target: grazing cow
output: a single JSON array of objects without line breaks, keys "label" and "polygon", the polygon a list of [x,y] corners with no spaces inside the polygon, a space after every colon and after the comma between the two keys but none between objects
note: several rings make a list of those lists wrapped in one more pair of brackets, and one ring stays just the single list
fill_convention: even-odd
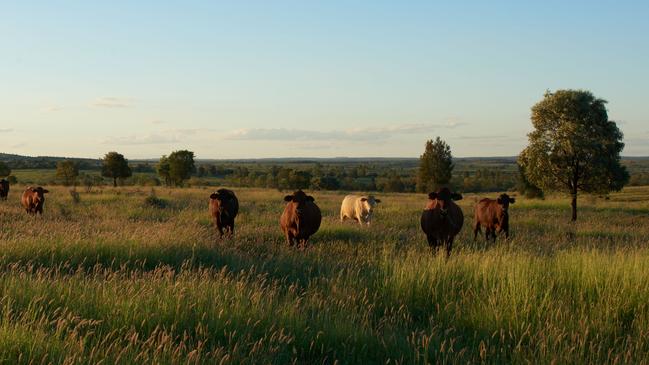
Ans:
[{"label": "grazing cow", "polygon": [[22,196],[21,201],[22,205],[29,214],[37,214],[37,213],[42,215],[43,211],[43,207],[45,200],[44,194],[49,193],[49,191],[40,187],[35,188],[31,187],[27,187]]},{"label": "grazing cow", "polygon": [[293,246],[296,241],[298,245],[306,246],[309,237],[317,232],[320,226],[322,217],[320,210],[314,202],[314,198],[305,194],[303,191],[299,190],[290,195],[285,196],[284,199],[287,203],[283,213],[280,219],[280,226],[286,237],[287,242],[289,246]]},{"label": "grazing cow", "polygon": [[8,181],[4,179],[1,179],[0,182],[0,200],[7,200],[8,195],[10,186]]},{"label": "grazing cow", "polygon": [[463,225],[464,217],[461,209],[454,201],[461,200],[463,196],[457,193],[453,193],[447,188],[442,188],[435,192],[431,192],[428,196],[429,200],[421,216],[421,227],[426,235],[429,246],[434,249],[438,249],[440,245],[445,245],[447,258],[450,255],[454,238],[460,231]]},{"label": "grazing cow", "polygon": [[475,212],[473,229],[474,233],[474,241],[476,240],[477,236],[481,231],[481,226],[485,227],[485,236],[486,240],[490,240],[490,235],[495,243],[496,237],[496,232],[505,232],[505,237],[509,238],[509,222],[508,209],[509,205],[515,203],[515,198],[510,197],[506,194],[501,194],[499,198],[496,200],[486,198],[479,201],[475,207]]},{"label": "grazing cow", "polygon": [[238,213],[239,207],[238,199],[237,198],[233,191],[226,189],[220,189],[210,195],[209,210],[214,222],[215,227],[219,232],[222,238],[224,234],[224,230],[231,235],[234,234],[234,228],[235,218]]},{"label": "grazing cow", "polygon": [[347,218],[356,220],[361,225],[365,224],[370,225],[372,218],[374,209],[381,200],[376,198],[373,195],[365,196],[347,195],[342,202],[340,212],[340,219],[342,223]]}]

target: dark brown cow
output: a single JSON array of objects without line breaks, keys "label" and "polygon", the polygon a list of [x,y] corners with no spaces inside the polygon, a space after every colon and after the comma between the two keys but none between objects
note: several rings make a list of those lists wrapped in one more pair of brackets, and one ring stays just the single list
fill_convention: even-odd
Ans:
[{"label": "dark brown cow", "polygon": [[445,245],[446,253],[447,257],[450,256],[454,238],[460,231],[463,225],[464,217],[461,208],[453,201],[462,200],[462,195],[457,193],[453,193],[447,188],[442,188],[435,192],[431,192],[428,196],[429,200],[421,216],[421,227],[426,235],[429,246],[436,251],[440,246]]},{"label": "dark brown cow", "polygon": [[473,229],[474,233],[474,241],[476,240],[477,236],[481,231],[481,226],[485,228],[485,237],[488,241],[492,236],[494,243],[496,240],[496,232],[505,232],[505,237],[509,238],[509,220],[508,209],[509,205],[515,203],[515,198],[510,197],[506,194],[501,194],[499,198],[495,200],[486,198],[479,201],[475,207],[475,212]]},{"label": "dark brown cow", "polygon": [[37,213],[42,215],[43,211],[43,207],[45,200],[44,194],[49,193],[49,191],[40,187],[35,188],[31,187],[27,187],[22,196],[21,201],[22,205],[29,214],[37,214]]},{"label": "dark brown cow", "polygon": [[0,200],[7,200],[8,195],[10,186],[8,181],[4,179],[1,179],[0,182]]},{"label": "dark brown cow", "polygon": [[233,191],[226,189],[220,189],[210,195],[209,210],[214,222],[215,227],[219,232],[222,238],[224,234],[224,230],[231,235],[234,234],[235,217],[238,214],[239,206],[238,200]]},{"label": "dark brown cow", "polygon": [[319,229],[322,219],[320,210],[314,201],[314,197],[306,195],[303,191],[299,190],[290,195],[285,196],[284,199],[287,203],[283,213],[280,219],[280,226],[286,237],[287,242],[289,246],[293,246],[296,241],[298,245],[306,246],[307,242],[311,235],[315,234]]}]

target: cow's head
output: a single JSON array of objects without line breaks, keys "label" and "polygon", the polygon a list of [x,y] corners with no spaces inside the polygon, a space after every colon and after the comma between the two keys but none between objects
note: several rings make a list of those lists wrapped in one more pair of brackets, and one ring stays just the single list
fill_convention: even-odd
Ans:
[{"label": "cow's head", "polygon": [[216,206],[219,213],[229,214],[228,209],[224,208],[230,205],[234,199],[234,197],[228,190],[220,189],[210,195],[210,199],[213,201]]},{"label": "cow's head", "polygon": [[510,204],[514,204],[515,202],[515,198],[507,196],[509,195],[505,193],[502,193],[497,200],[497,203],[501,206],[503,211],[506,212],[508,211],[508,208]]},{"label": "cow's head", "polygon": [[33,188],[35,187],[29,187],[28,189],[32,194],[32,198],[33,200],[37,205],[43,202],[44,202],[44,194],[49,193],[49,191],[39,186],[40,187]]},{"label": "cow's head", "polygon": [[382,201],[380,199],[376,199],[373,195],[370,195],[366,197],[361,197],[361,202],[364,208],[367,212],[372,213],[373,209]]},{"label": "cow's head", "polygon": [[296,210],[297,213],[299,214],[304,207],[307,202],[314,202],[314,198],[308,195],[301,190],[297,190],[293,194],[284,196],[284,202],[288,202],[288,204],[292,204]]},{"label": "cow's head", "polygon": [[437,206],[440,210],[440,215],[444,218],[448,215],[448,206],[450,201],[456,201],[462,199],[462,195],[458,193],[451,192],[448,188],[441,188],[435,192],[431,192],[428,196],[430,200],[437,200]]}]

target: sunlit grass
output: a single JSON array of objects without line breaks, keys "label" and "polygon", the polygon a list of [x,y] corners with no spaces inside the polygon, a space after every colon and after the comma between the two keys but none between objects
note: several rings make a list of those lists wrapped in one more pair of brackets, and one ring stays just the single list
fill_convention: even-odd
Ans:
[{"label": "sunlit grass", "polygon": [[632,188],[606,198],[582,198],[578,224],[569,223],[569,201],[559,195],[540,202],[519,198],[511,208],[512,239],[486,244],[482,238],[474,243],[471,228],[473,206],[480,196],[467,194],[460,204],[465,213],[465,224],[449,260],[430,254],[419,226],[419,215],[427,197],[416,194],[384,194],[371,228],[337,220],[343,193],[313,192],[324,216],[321,230],[313,237],[310,248],[300,250],[287,247],[278,226],[284,192],[259,189],[236,189],[241,205],[235,238],[217,240],[207,211],[209,189],[155,189],[155,196],[165,204],[150,204],[151,188],[104,188],[91,193],[80,192],[80,202],[75,204],[65,188],[50,188],[43,217],[29,217],[19,206],[20,187],[13,190],[8,202],[0,202],[0,362],[7,363],[261,363],[471,363],[475,362],[560,363],[644,362],[649,353],[649,213],[649,188]]}]

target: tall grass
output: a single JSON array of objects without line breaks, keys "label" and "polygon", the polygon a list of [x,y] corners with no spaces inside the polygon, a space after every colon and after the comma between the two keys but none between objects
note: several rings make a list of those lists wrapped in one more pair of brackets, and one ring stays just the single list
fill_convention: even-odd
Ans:
[{"label": "tall grass", "polygon": [[494,244],[471,240],[473,195],[461,201],[467,219],[450,260],[430,254],[417,222],[426,197],[413,194],[386,194],[371,228],[338,222],[337,211],[343,194],[314,192],[325,218],[310,247],[305,250],[286,248],[278,224],[283,194],[272,190],[242,189],[237,191],[242,206],[234,239],[217,240],[207,212],[209,189],[156,190],[155,198],[165,204],[147,204],[150,190],[129,188],[81,194],[76,205],[64,188],[55,188],[47,197],[44,217],[28,217],[20,208],[15,190],[7,203],[0,203],[0,363],[159,363],[163,364],[262,363],[487,363],[643,363],[649,355],[649,260],[647,202],[649,189],[630,189],[607,200],[594,198],[584,203],[578,224],[568,224],[568,204],[559,198],[539,202],[522,200],[511,207],[512,239]]}]

